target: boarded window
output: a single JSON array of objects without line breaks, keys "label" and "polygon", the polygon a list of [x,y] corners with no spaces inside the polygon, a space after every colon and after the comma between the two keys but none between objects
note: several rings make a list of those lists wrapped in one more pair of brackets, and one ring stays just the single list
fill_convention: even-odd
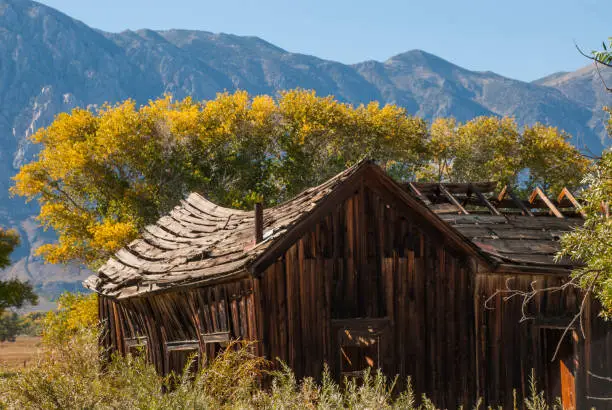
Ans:
[{"label": "boarded window", "polygon": [[196,340],[186,340],[182,341],[166,342],[166,373],[182,374],[185,369],[189,369],[190,373],[195,374],[199,368],[200,364],[200,359],[199,342]]},{"label": "boarded window", "polygon": [[354,377],[358,377],[362,376],[364,370],[371,369],[376,369],[381,367],[380,356],[381,341],[383,336],[383,332],[370,326],[357,326],[353,327],[346,327],[339,329],[337,333],[340,374],[343,376]]},{"label": "boarded window", "polygon": [[195,375],[199,369],[200,363],[200,357],[198,349],[183,349],[181,350],[173,350],[168,352],[168,362],[169,372],[173,372],[178,375],[183,373],[187,369],[191,375]]},{"label": "boarded window", "polygon": [[210,362],[227,348],[230,338],[229,332],[218,332],[214,333],[207,333],[201,335],[202,341],[204,345],[205,351],[205,358],[206,362]]}]

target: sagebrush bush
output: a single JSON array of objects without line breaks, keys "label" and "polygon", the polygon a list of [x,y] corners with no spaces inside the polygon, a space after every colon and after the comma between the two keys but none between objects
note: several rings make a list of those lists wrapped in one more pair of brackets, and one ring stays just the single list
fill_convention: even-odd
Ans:
[{"label": "sagebrush bush", "polygon": [[[342,385],[335,382],[326,367],[319,383],[310,378],[297,380],[289,367],[281,363],[278,370],[270,371],[270,362],[254,355],[252,345],[245,342],[234,342],[214,360],[196,372],[189,372],[192,364],[188,362],[182,375],[159,376],[152,365],[145,362],[144,355],[122,357],[115,354],[106,364],[100,361],[102,352],[98,345],[99,330],[95,327],[80,329],[60,343],[50,340],[35,365],[22,371],[0,377],[0,407],[11,409],[260,409],[377,409],[436,410],[435,406],[425,395],[418,402],[408,378],[404,392],[395,392],[397,379],[390,380],[379,371],[366,371],[359,381],[345,379]],[[538,393],[533,374],[531,379],[532,395],[524,401],[529,410],[547,410],[553,408],[546,405],[543,394]],[[267,388],[261,388],[262,380],[270,381]]]}]

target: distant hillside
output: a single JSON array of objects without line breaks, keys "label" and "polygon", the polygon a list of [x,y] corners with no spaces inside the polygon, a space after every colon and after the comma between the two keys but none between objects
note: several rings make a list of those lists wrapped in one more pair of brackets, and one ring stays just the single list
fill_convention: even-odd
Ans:
[{"label": "distant hillside", "polygon": [[[592,110],[593,114],[587,125],[591,129],[598,135],[605,135],[605,124],[608,116],[602,111],[602,107],[607,106],[612,106],[612,93],[605,90],[604,83],[612,89],[612,69],[601,67],[599,71],[593,64],[573,72],[558,75],[546,77],[537,81],[538,84],[559,90],[563,95],[582,106]],[[590,147],[594,153],[600,152],[594,147]]]},{"label": "distant hillside", "polygon": [[244,89],[254,94],[275,94],[280,90],[297,87],[314,89],[321,95],[333,95],[341,100],[357,104],[374,100],[402,105],[411,113],[430,119],[440,116],[453,116],[461,120],[467,120],[479,115],[513,115],[520,124],[531,124],[537,121],[559,126],[575,136],[574,144],[599,153],[605,144],[601,108],[609,100],[590,67],[571,73],[557,73],[531,84],[503,77],[494,73],[469,71],[433,55],[417,50],[395,56],[384,62],[371,61],[350,65],[286,51],[259,38],[183,30],[156,31],[146,30],[107,33],[94,29],[51,8],[26,0],[0,0],[0,159],[0,224],[18,227],[25,242],[15,255],[16,263],[3,274],[31,279],[44,294],[53,295],[63,288],[74,288],[86,274],[80,268],[45,265],[31,253],[34,247],[53,238],[52,234],[41,232],[32,217],[36,212],[35,204],[25,205],[18,199],[10,199],[7,193],[11,176],[37,152],[27,139],[37,128],[48,125],[57,114],[79,106],[84,107],[132,98],[141,103],[169,92],[180,98],[190,95],[197,99],[212,99],[218,91]]}]

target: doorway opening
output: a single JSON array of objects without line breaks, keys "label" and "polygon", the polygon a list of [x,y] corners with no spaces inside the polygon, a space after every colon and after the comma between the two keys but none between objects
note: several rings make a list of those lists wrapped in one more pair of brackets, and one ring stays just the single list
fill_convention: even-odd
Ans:
[{"label": "doorway opening", "polygon": [[[570,330],[563,337],[564,329],[556,328],[540,328],[542,355],[544,362],[544,374],[542,375],[549,402],[554,402],[557,398],[561,399],[564,409],[570,410],[576,408],[576,402],[575,381],[577,366],[576,346],[577,336],[576,332]],[[555,357],[555,350],[557,353]]]}]

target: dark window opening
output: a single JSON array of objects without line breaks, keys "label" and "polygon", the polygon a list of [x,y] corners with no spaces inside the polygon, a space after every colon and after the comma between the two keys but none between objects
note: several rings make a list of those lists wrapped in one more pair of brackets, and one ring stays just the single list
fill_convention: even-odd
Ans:
[{"label": "dark window opening", "polygon": [[341,371],[344,376],[361,376],[363,371],[369,368],[374,369],[378,368],[378,355],[377,348],[372,346],[367,347],[355,346],[340,346],[341,358]]},{"label": "dark window opening", "polygon": [[138,336],[134,337],[125,339],[126,352],[134,356],[146,355],[148,343],[148,338],[145,336]]}]

